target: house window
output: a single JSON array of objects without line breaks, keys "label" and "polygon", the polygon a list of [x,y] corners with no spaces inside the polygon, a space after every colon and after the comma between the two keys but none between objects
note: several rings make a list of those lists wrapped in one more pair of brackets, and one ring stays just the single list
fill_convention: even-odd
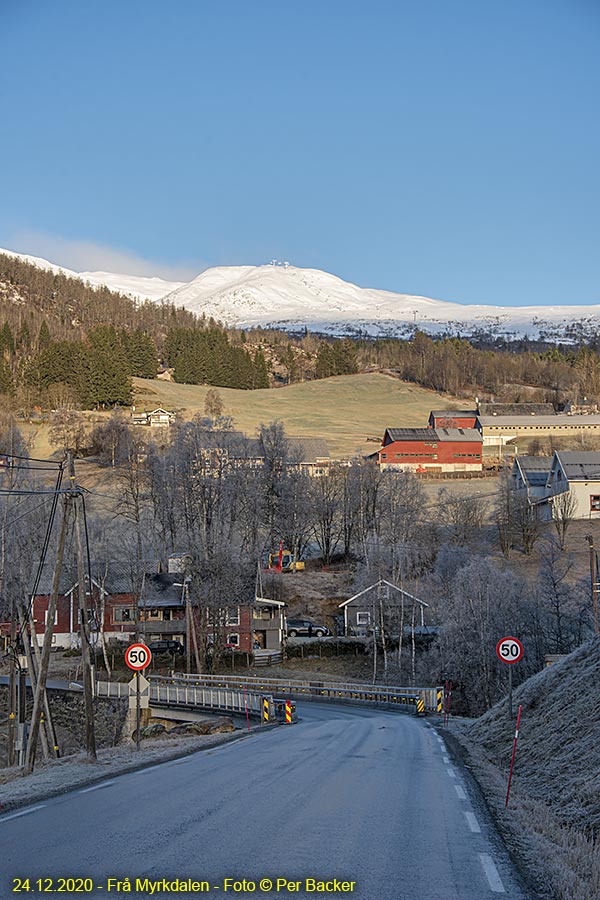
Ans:
[{"label": "house window", "polygon": [[240,615],[239,606],[234,608],[228,608],[226,616],[226,626],[240,625]]},{"label": "house window", "polygon": [[357,625],[370,625],[370,612],[356,612],[356,621]]},{"label": "house window", "polygon": [[116,623],[128,623],[134,621],[134,611],[133,607],[116,607],[113,612],[113,621]]},{"label": "house window", "polygon": [[[58,611],[59,610],[55,609],[54,616],[54,621],[53,623],[55,627],[58,623]],[[45,621],[46,627],[49,623],[48,620],[48,616],[49,610],[45,610]]]},{"label": "house window", "polygon": [[600,495],[590,495],[590,510],[595,511],[600,511]]},{"label": "house window", "polygon": [[234,633],[227,635],[227,642],[228,644],[232,644],[236,646],[239,646],[239,634],[235,633]]},{"label": "house window", "polygon": [[157,609],[151,609],[147,611],[147,618],[150,619],[159,620],[163,617],[162,616],[161,610]]},{"label": "house window", "polygon": [[269,619],[273,618],[274,613],[271,608],[267,607],[268,608],[258,608],[253,611],[253,618],[258,619]]}]

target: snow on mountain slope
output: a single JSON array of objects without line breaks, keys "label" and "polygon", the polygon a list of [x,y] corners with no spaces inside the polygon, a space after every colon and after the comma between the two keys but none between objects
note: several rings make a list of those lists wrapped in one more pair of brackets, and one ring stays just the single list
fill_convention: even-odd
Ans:
[{"label": "snow on mountain slope", "polygon": [[167,294],[186,284],[181,282],[170,282],[157,277],[138,276],[110,273],[98,271],[99,272],[86,272],[78,273],[77,277],[95,286],[103,285],[114,291],[132,296],[157,302]]},{"label": "snow on mountain slope", "polygon": [[55,274],[62,273],[70,277],[78,278],[94,286],[105,286],[112,290],[144,300],[158,301],[164,296],[182,286],[182,282],[166,281],[160,278],[103,272],[99,271],[78,273],[65,267],[56,265],[42,258],[26,255],[9,250],[0,249],[0,253],[17,258],[35,265],[40,268],[54,272]]},{"label": "snow on mountain slope", "polygon": [[600,306],[511,307],[468,305],[361,287],[319,270],[280,265],[214,267],[205,271],[188,283],[169,282],[162,279],[105,272],[75,272],[42,259],[5,250],[0,251],[47,269],[80,278],[93,285],[103,285],[138,298],[159,302],[163,300],[237,327],[275,327],[295,332],[308,328],[312,332],[334,335],[408,337],[418,328],[431,334],[474,335],[484,333],[509,339],[525,336],[555,340],[565,340],[590,337],[600,328]]},{"label": "snow on mountain slope", "polygon": [[550,337],[564,336],[575,327],[579,333],[591,331],[600,325],[600,306],[558,307],[501,307],[461,304],[361,287],[319,270],[295,268],[291,266],[267,265],[258,267],[234,267],[209,269],[164,298],[174,304],[240,327],[257,325],[299,330],[306,326],[312,331],[336,335],[407,336],[417,327],[432,334],[447,333],[469,335],[480,331],[514,338],[522,335]]}]

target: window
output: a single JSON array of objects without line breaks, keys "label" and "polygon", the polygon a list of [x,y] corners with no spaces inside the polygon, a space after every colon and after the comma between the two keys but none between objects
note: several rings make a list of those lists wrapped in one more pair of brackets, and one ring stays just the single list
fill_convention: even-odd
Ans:
[{"label": "window", "polygon": [[[55,627],[58,623],[58,611],[59,610],[55,609],[54,616],[54,621],[53,623]],[[48,620],[48,616],[49,610],[45,610],[45,622],[46,626],[49,624]]]},{"label": "window", "polygon": [[226,626],[240,625],[240,614],[239,607],[235,607],[233,608],[228,608],[226,616]]},{"label": "window", "polygon": [[239,646],[239,634],[235,633],[234,633],[227,635],[227,641],[225,641],[229,644],[232,644],[236,646]]},{"label": "window", "polygon": [[600,495],[590,495],[590,511],[600,511]]},{"label": "window", "polygon": [[370,625],[370,612],[356,612],[356,621],[357,625]]},{"label": "window", "polygon": [[116,623],[128,623],[134,621],[134,611],[133,607],[116,607],[113,612],[113,621]]},{"label": "window", "polygon": [[253,618],[258,619],[270,619],[274,617],[274,612],[270,607],[262,608],[259,607],[253,611]]},{"label": "window", "polygon": [[150,619],[159,620],[163,617],[162,616],[161,610],[157,609],[151,609],[147,611],[147,618]]}]

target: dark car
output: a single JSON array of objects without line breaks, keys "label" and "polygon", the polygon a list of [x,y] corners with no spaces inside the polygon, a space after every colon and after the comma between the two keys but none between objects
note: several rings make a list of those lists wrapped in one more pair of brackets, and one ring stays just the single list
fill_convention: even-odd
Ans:
[{"label": "dark car", "polygon": [[332,634],[326,626],[306,620],[288,619],[286,622],[286,631],[288,637],[302,636],[317,637],[323,637]]},{"label": "dark car", "polygon": [[183,654],[185,651],[181,642],[177,640],[168,640],[159,640],[151,642],[148,647],[151,652],[155,654],[163,654],[167,653],[176,654]]}]

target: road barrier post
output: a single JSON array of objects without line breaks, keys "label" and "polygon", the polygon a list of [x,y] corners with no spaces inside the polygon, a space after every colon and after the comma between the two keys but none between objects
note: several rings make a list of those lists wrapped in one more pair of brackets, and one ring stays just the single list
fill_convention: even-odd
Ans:
[{"label": "road barrier post", "polygon": [[518,738],[522,707],[520,704],[518,710],[516,727],[513,745],[507,791],[505,803],[505,807],[508,807],[509,798],[512,778],[517,744]]},{"label": "road barrier post", "polygon": [[285,705],[285,720],[286,724],[292,723],[292,705],[291,700],[286,700]]},{"label": "road barrier post", "polygon": [[262,716],[262,720],[263,724],[267,724],[269,721],[269,709],[270,705],[268,697],[262,697],[262,710],[263,708]]}]

